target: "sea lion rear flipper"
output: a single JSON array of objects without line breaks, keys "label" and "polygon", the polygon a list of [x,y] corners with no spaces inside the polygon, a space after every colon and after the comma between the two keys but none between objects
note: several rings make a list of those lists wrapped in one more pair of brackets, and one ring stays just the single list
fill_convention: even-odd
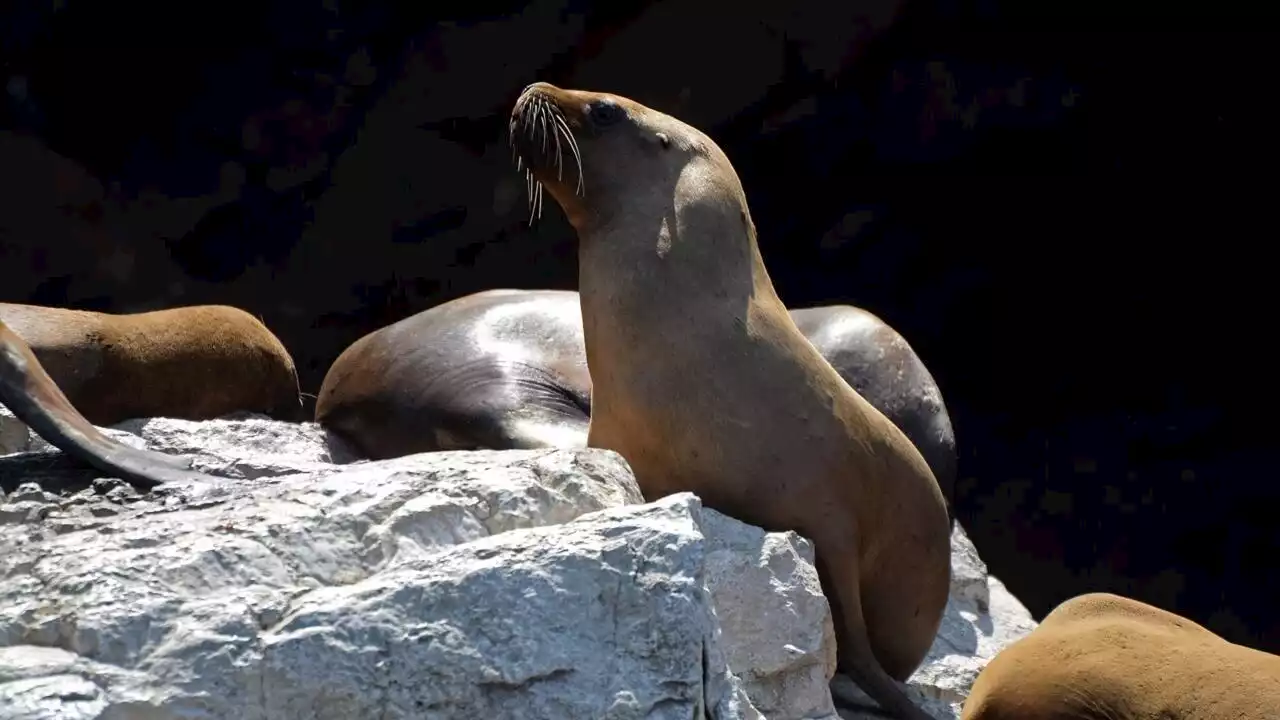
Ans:
[{"label": "sea lion rear flipper", "polygon": [[[936,720],[909,699],[901,685],[888,675],[872,651],[863,613],[857,569],[847,559],[856,555],[828,551],[831,555],[841,558],[843,565],[838,573],[830,573],[824,580],[823,586],[835,618],[844,618],[843,632],[838,634],[837,647],[839,669],[849,675],[854,682],[883,709],[901,720]],[[822,547],[818,546],[817,552],[822,554]]]},{"label": "sea lion rear flipper", "polygon": [[69,455],[105,473],[123,480],[140,489],[151,489],[163,483],[199,481],[206,476],[190,469],[191,459],[134,448],[107,437],[81,415],[49,376],[24,340],[0,321],[0,402],[41,437]]}]

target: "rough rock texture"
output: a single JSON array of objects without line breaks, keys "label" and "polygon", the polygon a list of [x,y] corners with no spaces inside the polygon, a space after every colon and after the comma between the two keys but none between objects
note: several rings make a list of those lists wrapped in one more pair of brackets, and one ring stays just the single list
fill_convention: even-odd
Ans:
[{"label": "rough rock texture", "polygon": [[[696,717],[831,720],[858,717],[859,692],[837,675],[838,716],[829,686],[836,656],[830,613],[813,567],[813,545],[795,533],[769,533],[714,512],[687,493],[645,505],[622,458],[604,451],[523,451],[425,454],[388,461],[341,464],[351,457],[319,427],[248,418],[197,423],[166,419],[126,423],[106,432],[153,449],[195,455],[197,466],[229,477],[217,495],[194,497],[178,491],[142,497],[120,482],[74,466],[38,439],[11,444],[36,451],[0,459],[0,595],[0,718],[188,718]],[[1024,609],[991,577],[961,531],[956,531],[952,599],[933,654],[913,679],[913,692],[941,718],[953,718],[977,671],[996,650],[1034,625]]]},{"label": "rough rock texture", "polygon": [[730,670],[742,679],[746,691],[756,708],[768,718],[836,718],[828,685],[836,665],[834,633],[831,615],[814,566],[813,543],[794,533],[770,533],[707,509],[703,520],[709,546],[708,583],[726,640],[726,651]]},{"label": "rough rock texture", "polygon": [[0,456],[12,453],[23,452],[28,449],[30,440],[33,436],[25,425],[18,421],[4,406],[0,404]]}]

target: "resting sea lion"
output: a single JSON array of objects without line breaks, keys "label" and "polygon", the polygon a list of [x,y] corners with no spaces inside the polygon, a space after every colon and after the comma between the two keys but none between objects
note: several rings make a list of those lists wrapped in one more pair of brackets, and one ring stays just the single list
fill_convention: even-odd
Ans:
[{"label": "resting sea lion", "polygon": [[190,459],[146,450],[136,449],[103,435],[76,409],[46,372],[29,345],[0,320],[0,402],[41,437],[69,455],[113,477],[117,477],[141,489],[149,489],[165,483],[216,481],[215,477],[190,470]]},{"label": "resting sea lion", "polygon": [[131,314],[113,314],[17,304],[0,304],[0,320],[25,341],[58,387],[86,419],[98,426],[112,425],[132,418],[155,417],[206,420],[240,411],[259,412],[281,420],[302,420],[302,406],[295,367],[291,356],[274,334],[252,315],[234,307],[216,305],[184,307]]},{"label": "resting sea lion", "polygon": [[1188,619],[1144,603],[1108,593],[1091,593],[1068,600],[1052,611],[1036,629],[998,654],[979,675],[964,706],[962,720],[1262,720],[1280,717],[1280,657],[1228,642]]},{"label": "resting sea lion", "polygon": [[576,292],[560,291],[491,290],[458,298],[414,315],[362,337],[341,353],[327,372],[316,400],[315,419],[368,458],[383,459],[420,452],[465,449],[585,448],[591,395]]},{"label": "resting sea lion", "polygon": [[949,523],[943,496],[924,458],[899,429],[848,385],[797,328],[773,288],[759,252],[744,192],[731,162],[708,136],[676,119],[619,96],[533,84],[524,90],[511,111],[510,132],[518,167],[527,168],[536,213],[544,187],[560,205],[579,237],[579,286],[587,358],[593,384],[588,446],[614,449],[628,461],[649,501],[679,491],[695,491],[709,507],[769,530],[792,529],[814,540],[819,568],[836,624],[840,665],[880,706],[902,718],[929,720],[897,684],[917,668],[934,640],[947,599],[950,579]]},{"label": "resting sea lion", "polygon": [[[317,398],[315,419],[368,458],[383,459],[423,452],[464,449],[581,448],[587,444],[591,385],[587,366],[578,293],[573,291],[500,289],[480,292],[451,300],[366,335],[347,348],[329,368]],[[949,504],[952,500],[955,471],[955,440],[938,385],[903,336],[872,313],[848,304],[790,310],[798,327],[848,383],[906,434],[928,462]]]}]

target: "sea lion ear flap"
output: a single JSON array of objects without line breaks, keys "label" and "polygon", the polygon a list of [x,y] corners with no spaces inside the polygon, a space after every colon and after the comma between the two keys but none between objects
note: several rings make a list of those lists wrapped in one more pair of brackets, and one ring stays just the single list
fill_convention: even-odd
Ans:
[{"label": "sea lion ear flap", "polygon": [[670,140],[667,134],[660,132],[656,133],[656,138],[664,149],[668,149],[670,146]]}]

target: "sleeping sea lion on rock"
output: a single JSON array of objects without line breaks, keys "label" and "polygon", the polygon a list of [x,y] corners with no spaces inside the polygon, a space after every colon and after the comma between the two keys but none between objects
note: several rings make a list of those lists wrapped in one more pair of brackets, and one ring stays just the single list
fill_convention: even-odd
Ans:
[{"label": "sleeping sea lion on rock", "polygon": [[536,212],[545,188],[560,205],[579,237],[579,287],[587,358],[593,384],[588,446],[614,449],[628,461],[647,500],[692,490],[710,507],[768,530],[795,530],[814,541],[822,583],[833,609],[839,664],[878,704],[902,719],[929,720],[898,685],[919,666],[935,638],[947,600],[950,579],[949,524],[943,496],[924,458],[900,430],[849,386],[798,329],[775,292],[759,252],[743,188],[729,160],[709,137],[678,120],[620,96],[534,84],[523,91],[513,107],[509,131],[519,167],[527,169]]},{"label": "sleeping sea lion on rock", "polygon": [[[497,289],[461,296],[365,335],[342,352],[328,370],[317,398],[315,419],[370,459],[383,459],[416,453],[462,449],[585,448],[591,405],[591,381],[587,367],[579,295],[575,291]],[[936,382],[904,337],[874,314],[847,304],[790,310],[798,328],[854,389],[905,433],[928,462],[949,504],[952,500],[955,471],[955,441],[949,417]]]},{"label": "sleeping sea lion on rock", "polygon": [[1280,657],[1229,642],[1188,619],[1144,603],[1110,593],[1091,593],[1068,600],[1049,613],[1034,631],[1001,651],[979,675],[964,706],[961,720],[1262,720],[1280,717]]},{"label": "sleeping sea lion on rock", "polygon": [[117,477],[140,489],[150,489],[166,483],[185,483],[216,482],[217,478],[190,469],[190,459],[131,447],[100,433],[71,403],[48,374],[25,341],[0,320],[0,402],[41,437],[70,456],[112,477]]},{"label": "sleeping sea lion on rock", "polygon": [[384,459],[422,452],[465,449],[585,448],[592,386],[587,370],[577,293],[565,291],[490,290],[457,298],[370,333],[344,350],[329,368],[316,399],[315,420],[371,459]]},{"label": "sleeping sea lion on rock", "polygon": [[29,346],[53,381],[86,419],[102,427],[135,418],[166,417],[190,420],[207,420],[241,411],[262,413],[280,420],[301,421],[302,407],[294,362],[287,350],[272,332],[249,313],[233,307],[217,305],[183,307],[130,314],[114,314],[37,306],[0,303],[0,319]]}]

